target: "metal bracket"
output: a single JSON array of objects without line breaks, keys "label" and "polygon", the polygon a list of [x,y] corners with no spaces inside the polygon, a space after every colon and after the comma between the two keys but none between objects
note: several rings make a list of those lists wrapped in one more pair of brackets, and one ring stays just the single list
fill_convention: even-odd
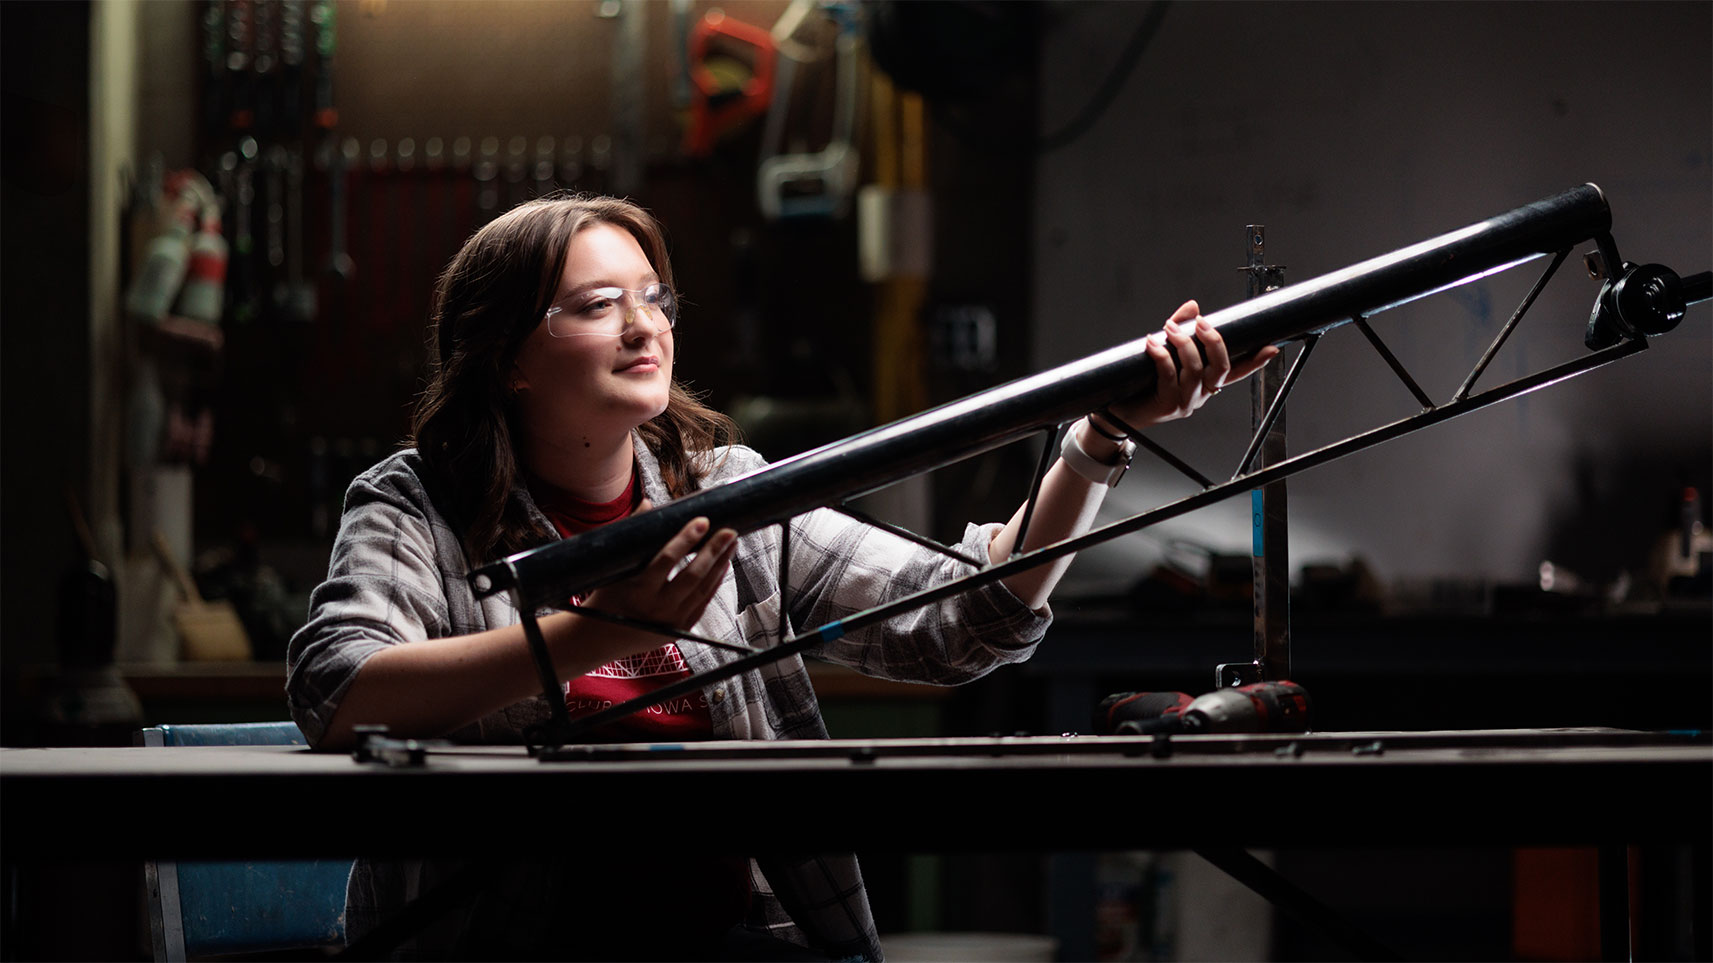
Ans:
[{"label": "metal bracket", "polygon": [[353,729],[357,742],[352,754],[354,761],[380,763],[393,768],[424,767],[428,752],[452,748],[452,743],[446,740],[436,739],[421,740],[413,739],[393,739],[388,734],[388,727],[384,725],[357,725]]}]

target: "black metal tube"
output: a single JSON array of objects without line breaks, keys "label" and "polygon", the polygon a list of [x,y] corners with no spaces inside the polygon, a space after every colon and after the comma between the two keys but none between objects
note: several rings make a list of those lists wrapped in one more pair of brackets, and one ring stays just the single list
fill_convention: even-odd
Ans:
[{"label": "black metal tube", "polygon": [[[1154,390],[1155,367],[1141,338],[1067,364],[1002,385],[784,460],[746,478],[713,488],[590,532],[517,555],[479,569],[469,577],[479,597],[517,586],[525,604],[552,605],[638,570],[689,520],[702,515],[741,534],[1000,446],[1107,404]],[[1234,358],[1248,356],[1262,347],[1341,324],[1559,250],[1610,230],[1611,212],[1598,186],[1586,184],[1409,247],[1209,313]]]}]

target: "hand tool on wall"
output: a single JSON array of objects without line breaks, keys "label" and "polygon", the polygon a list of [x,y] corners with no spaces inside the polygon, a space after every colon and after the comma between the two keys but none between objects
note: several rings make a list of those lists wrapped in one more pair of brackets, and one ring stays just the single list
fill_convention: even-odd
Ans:
[{"label": "hand tool on wall", "polygon": [[254,96],[252,66],[254,47],[254,0],[224,0],[226,90],[230,95],[227,125],[234,131],[250,131],[254,125]]},{"label": "hand tool on wall", "polygon": [[770,32],[727,16],[718,9],[708,11],[693,27],[689,43],[689,69],[693,88],[690,124],[685,134],[684,151],[693,157],[708,157],[719,138],[766,112],[772,98],[776,54]]},{"label": "hand tool on wall", "polygon": [[212,139],[222,129],[230,115],[228,102],[229,92],[223,81],[226,70],[226,13],[224,4],[216,0],[204,4],[201,33],[204,60],[202,134]]},{"label": "hand tool on wall", "polygon": [[253,227],[253,213],[255,197],[255,162],[259,146],[254,137],[245,136],[240,141],[235,159],[235,211],[230,268],[230,316],[238,323],[249,323],[257,317],[257,272],[254,262],[256,254]]},{"label": "hand tool on wall", "polygon": [[286,155],[286,195],[285,199],[286,267],[284,279],[276,284],[275,293],[276,314],[285,321],[307,323],[316,319],[317,298],[315,286],[305,280],[303,269],[304,252],[310,241],[305,233],[304,214],[304,162],[301,149],[293,147]]},{"label": "hand tool on wall", "polygon": [[284,0],[255,0],[257,7],[257,55],[255,67],[258,78],[259,97],[257,125],[258,136],[266,143],[275,144],[299,136],[300,117],[293,111],[287,88],[284,55],[286,6]]},{"label": "hand tool on wall", "polygon": [[280,277],[285,266],[285,186],[287,155],[285,147],[276,142],[264,153],[261,165],[266,202],[264,235],[268,277],[276,279]]},{"label": "hand tool on wall", "polygon": [[315,29],[315,82],[313,124],[320,132],[320,144],[317,149],[317,167],[326,172],[328,187],[328,255],[321,274],[331,282],[342,285],[353,277],[355,266],[346,249],[346,183],[352,152],[342,145],[336,133],[338,117],[334,99],[334,67],[337,44],[337,9],[332,0],[317,0],[310,9],[309,18]]},{"label": "hand tool on wall", "polygon": [[[757,173],[757,196],[762,212],[770,221],[785,217],[839,217],[848,212],[858,173],[858,155],[853,140],[859,81],[859,41],[855,17],[841,4],[822,4],[812,0],[794,0],[771,33],[778,54],[775,81],[762,140],[762,156]],[[826,147],[816,152],[782,153],[793,94],[793,82],[802,66],[832,58],[836,78],[832,131]],[[830,18],[837,25],[833,41],[829,48],[812,47],[801,39],[812,35],[806,27],[811,17]]]},{"label": "hand tool on wall", "polygon": [[355,277],[357,265],[349,253],[347,232],[349,213],[351,172],[359,157],[359,148],[355,138],[345,138],[336,148],[329,150],[330,209],[329,214],[330,230],[329,250],[323,273],[333,281],[341,283],[348,282]]},{"label": "hand tool on wall", "polygon": [[334,100],[334,58],[337,47],[337,8],[332,0],[317,0],[310,9],[309,18],[315,29],[315,62],[314,125],[324,131],[331,132],[337,125],[337,115]]},{"label": "hand tool on wall", "polygon": [[307,58],[305,0],[281,0],[279,24],[280,115],[283,123],[294,139],[303,122],[302,104],[303,72]]},{"label": "hand tool on wall", "polygon": [[250,62],[252,89],[253,120],[252,131],[265,143],[272,143],[276,140],[281,121],[278,111],[279,104],[277,38],[278,0],[252,0],[252,15],[253,55]]}]

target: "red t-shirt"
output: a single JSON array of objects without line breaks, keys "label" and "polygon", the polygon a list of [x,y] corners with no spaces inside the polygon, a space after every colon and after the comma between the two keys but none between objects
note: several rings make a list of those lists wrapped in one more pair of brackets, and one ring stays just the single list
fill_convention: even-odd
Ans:
[{"label": "red t-shirt", "polygon": [[[677,860],[668,868],[620,860],[605,864],[599,872],[600,882],[586,897],[585,909],[630,939],[661,924],[663,910],[669,914],[671,933],[664,945],[674,947],[673,955],[687,957],[715,948],[726,931],[745,919],[752,891],[747,857],[713,857]],[[564,684],[568,713],[574,720],[688,677],[692,674],[672,640],[657,649],[615,661]],[[623,718],[595,731],[596,742],[646,742],[707,740],[714,735],[706,698],[699,690]],[[635,473],[622,496],[607,503],[591,503],[532,478],[530,487],[540,509],[565,538],[629,516],[640,501]]]},{"label": "red t-shirt", "polygon": [[[658,649],[617,660],[564,683],[567,711],[573,720],[654,691],[690,676],[691,672],[673,641],[668,641]],[[712,738],[712,722],[705,696],[699,691],[658,704],[597,729],[594,738],[602,742],[648,742],[705,740]],[[564,538],[628,517],[639,502],[635,473],[621,496],[605,504],[589,502],[534,479],[531,489],[544,513]],[[582,601],[573,597],[573,605]]]}]

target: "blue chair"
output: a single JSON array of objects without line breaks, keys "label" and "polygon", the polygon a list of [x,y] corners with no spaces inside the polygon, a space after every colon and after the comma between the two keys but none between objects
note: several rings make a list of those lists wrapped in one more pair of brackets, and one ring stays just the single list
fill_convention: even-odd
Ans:
[{"label": "blue chair", "polygon": [[[184,961],[191,957],[217,956],[344,944],[344,897],[351,860],[262,862],[148,862],[145,867],[154,960]],[[139,746],[306,745],[294,722],[158,726],[138,731],[136,740]]]}]

